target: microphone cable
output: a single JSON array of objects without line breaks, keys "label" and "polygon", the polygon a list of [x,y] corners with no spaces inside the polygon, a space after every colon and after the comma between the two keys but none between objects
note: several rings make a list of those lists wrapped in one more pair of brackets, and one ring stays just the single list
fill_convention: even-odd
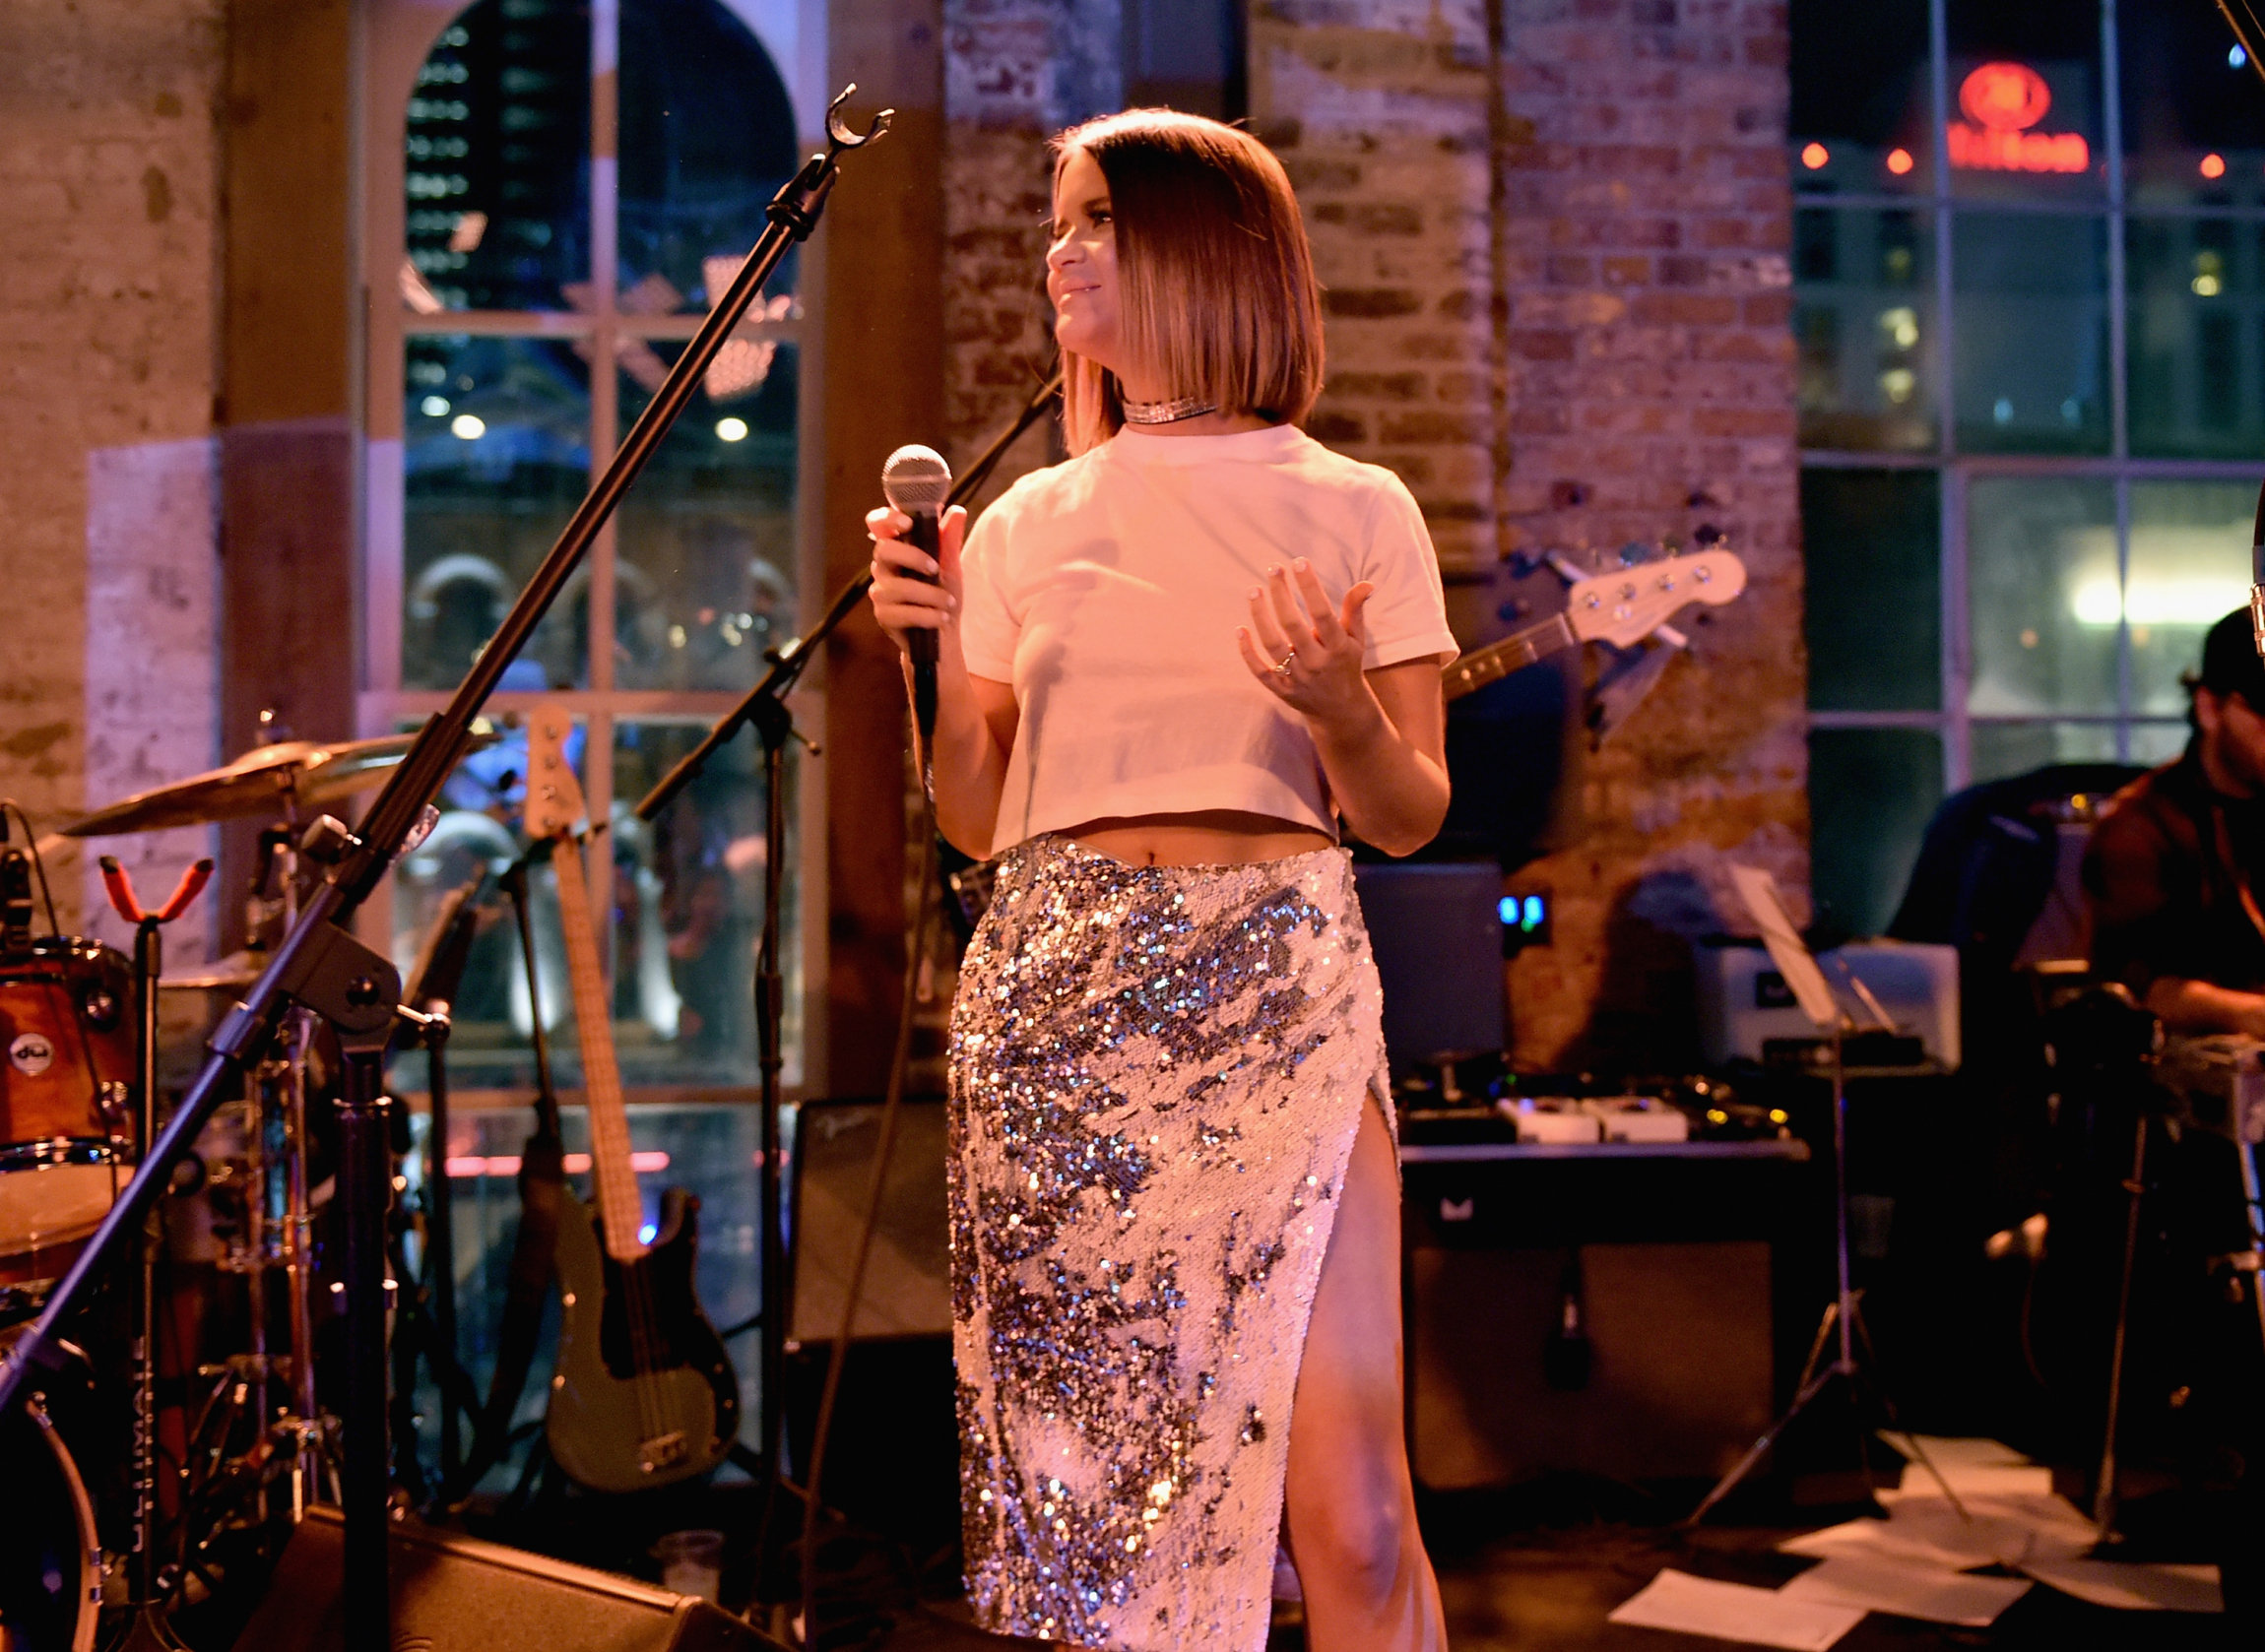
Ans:
[{"label": "microphone cable", "polygon": [[909,930],[898,1029],[886,1084],[865,1202],[839,1322],[831,1341],[802,1494],[803,1504],[799,1639],[806,1648],[819,1645],[815,1620],[817,1528],[823,1513],[821,1497],[825,1455],[886,1185],[886,1180],[907,1088],[921,975],[928,958],[939,905],[936,822],[933,796],[923,785],[924,809],[917,856],[919,893],[915,919]]}]

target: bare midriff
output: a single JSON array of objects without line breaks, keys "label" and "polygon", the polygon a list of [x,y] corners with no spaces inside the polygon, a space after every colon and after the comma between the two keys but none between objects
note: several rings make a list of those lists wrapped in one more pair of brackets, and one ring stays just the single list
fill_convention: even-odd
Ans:
[{"label": "bare midriff", "polygon": [[1244,864],[1274,860],[1332,847],[1335,840],[1314,827],[1263,815],[1224,810],[1098,819],[1068,828],[1064,834],[1087,848],[1132,865],[1196,865]]}]

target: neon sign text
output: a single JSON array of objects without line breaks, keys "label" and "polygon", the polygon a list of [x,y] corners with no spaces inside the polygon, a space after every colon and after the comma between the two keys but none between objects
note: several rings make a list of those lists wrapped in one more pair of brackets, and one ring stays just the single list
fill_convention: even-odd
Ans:
[{"label": "neon sign text", "polygon": [[2038,173],[2081,174],[2090,168],[2089,141],[2080,133],[2045,133],[2033,130],[2050,109],[2051,94],[2041,76],[2024,64],[1990,61],[1972,71],[1960,86],[1959,105],[1968,120],[1951,122],[1946,130],[1949,160],[1955,168]]}]

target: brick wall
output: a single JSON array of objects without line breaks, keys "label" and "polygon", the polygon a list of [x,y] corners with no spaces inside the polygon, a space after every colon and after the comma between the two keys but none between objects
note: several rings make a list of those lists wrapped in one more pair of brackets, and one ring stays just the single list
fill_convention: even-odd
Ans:
[{"label": "brick wall", "polygon": [[[1016,413],[1040,381],[1052,351],[1043,289],[1044,224],[1051,213],[1049,136],[1069,125],[1120,106],[1123,99],[1122,12],[1115,0],[945,0],[944,451],[956,469],[964,468]],[[1016,443],[980,498],[986,502],[1023,473],[1051,462],[1048,425],[1042,424]]]},{"label": "brick wall", "polygon": [[1518,879],[1557,897],[1556,944],[1524,954],[1511,974],[1518,1059],[1527,1065],[1679,1064],[1692,1058],[1689,942],[1709,930],[1752,930],[1729,900],[1721,867],[1730,858],[1769,867],[1804,913],[1807,887],[1804,684],[1789,275],[1790,198],[1784,156],[1786,15],[1779,0],[1506,0],[1497,56],[1498,266],[1503,309],[1505,439],[1498,493],[1502,548],[1563,544],[1596,550],[1715,526],[1745,561],[1752,583],[1740,603],[1689,627],[1695,642],[1618,736],[1571,772],[1579,830]]},{"label": "brick wall", "polygon": [[1500,437],[1490,188],[1489,41],[1483,6],[1470,0],[1273,0],[1254,6],[1250,36],[1253,126],[1282,159],[1301,199],[1325,294],[1328,371],[1327,390],[1308,426],[1313,435],[1347,454],[1394,469],[1422,504],[1445,569],[1465,570],[1492,564],[1497,534],[1494,479]]},{"label": "brick wall", "polygon": [[[89,626],[90,479],[98,451],[196,441],[212,431],[217,297],[217,96],[223,74],[223,0],[12,0],[0,9],[0,387],[7,439],[0,443],[0,586],[9,592],[10,636],[0,652],[0,794],[19,797],[46,829],[85,805],[91,675],[125,667],[113,636],[94,665]],[[214,553],[208,519],[189,511],[173,554],[183,591],[209,576]],[[77,877],[70,864],[52,866],[59,900],[76,907]]]},{"label": "brick wall", "polygon": [[[1555,944],[1526,952],[1510,972],[1517,1060],[1523,1067],[1678,1065],[1693,1058],[1689,943],[1707,931],[1747,927],[1727,902],[1726,861],[1767,865],[1805,910],[1807,825],[1788,251],[1791,201],[1783,162],[1785,8],[1756,0],[1255,0],[1250,27],[1252,125],[1282,157],[1300,193],[1327,293],[1330,381],[1310,427],[1332,447],[1395,469],[1425,507],[1466,647],[1562,604],[1560,582],[1508,559],[1554,546],[1594,561],[1622,545],[1719,530],[1748,565],[1751,587],[1739,604],[1687,626],[1694,641],[1621,731],[1593,753],[1575,728],[1561,758],[1512,782],[1556,790],[1545,853],[1512,876],[1514,889],[1547,888],[1556,899]],[[947,10],[946,405],[953,457],[964,458],[1012,409],[1045,343],[1035,281],[1045,201],[1044,131],[1068,120],[1042,67],[1064,42],[1064,7],[1041,0],[960,0]],[[1031,440],[1003,474],[1045,461]]]}]

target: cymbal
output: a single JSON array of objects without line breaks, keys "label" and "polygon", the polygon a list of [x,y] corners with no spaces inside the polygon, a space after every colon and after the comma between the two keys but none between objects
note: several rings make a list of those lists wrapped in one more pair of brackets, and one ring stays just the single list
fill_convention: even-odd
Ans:
[{"label": "cymbal", "polygon": [[[60,829],[59,836],[75,838],[120,835],[251,816],[273,816],[343,797],[378,785],[408,751],[416,735],[405,733],[345,742],[287,741],[255,748],[222,768],[136,794],[89,814]],[[494,734],[477,736],[469,750],[494,742]]]}]

